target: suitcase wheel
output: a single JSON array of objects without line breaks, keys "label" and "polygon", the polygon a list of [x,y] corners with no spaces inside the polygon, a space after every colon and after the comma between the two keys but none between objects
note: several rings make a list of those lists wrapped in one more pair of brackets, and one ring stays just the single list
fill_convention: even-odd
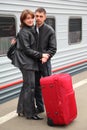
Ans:
[{"label": "suitcase wheel", "polygon": [[54,126],[54,124],[52,120],[53,119],[47,118],[47,124],[50,126]]}]

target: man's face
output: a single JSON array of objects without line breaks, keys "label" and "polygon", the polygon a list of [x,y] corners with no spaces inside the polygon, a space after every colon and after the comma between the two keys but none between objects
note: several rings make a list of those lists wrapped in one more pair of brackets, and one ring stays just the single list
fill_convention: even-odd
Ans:
[{"label": "man's face", "polygon": [[36,12],[35,15],[36,25],[40,27],[42,24],[43,26],[43,24],[46,19],[46,14],[44,14],[44,12],[39,13],[41,12]]}]

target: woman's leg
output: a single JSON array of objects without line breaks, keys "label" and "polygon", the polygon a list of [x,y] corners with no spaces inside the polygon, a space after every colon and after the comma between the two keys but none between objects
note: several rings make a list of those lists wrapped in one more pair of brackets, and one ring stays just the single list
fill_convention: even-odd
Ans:
[{"label": "woman's leg", "polygon": [[23,107],[23,112],[26,117],[31,118],[34,114],[35,116],[35,110],[34,97],[35,83],[35,72],[34,71],[26,70],[22,69],[21,72],[22,70],[23,80],[23,85],[20,95],[19,100],[18,107],[18,111],[21,111],[19,109],[22,109]]},{"label": "woman's leg", "polygon": [[[17,112],[19,116],[23,116],[24,114],[24,109],[23,105],[24,101],[23,102],[24,98],[24,94],[25,84],[23,81],[23,85],[20,92],[18,102],[17,108]],[[22,79],[23,77],[24,78],[23,73],[22,74]],[[22,72],[22,69],[19,70]],[[24,79],[23,79],[23,80],[24,80]]]}]

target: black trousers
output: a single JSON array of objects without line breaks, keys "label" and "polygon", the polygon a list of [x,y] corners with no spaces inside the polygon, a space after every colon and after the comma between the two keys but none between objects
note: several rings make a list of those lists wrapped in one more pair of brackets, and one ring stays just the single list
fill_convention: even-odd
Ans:
[{"label": "black trousers", "polygon": [[40,84],[40,79],[41,77],[45,77],[51,75],[51,64],[49,60],[48,62],[43,64],[40,62],[38,63],[39,69],[39,71],[37,72],[35,72],[35,96],[37,109],[41,111],[44,111],[44,108],[42,96]]},{"label": "black trousers", "polygon": [[17,109],[17,113],[23,113],[25,116],[30,118],[31,117],[34,115],[35,115],[35,106],[34,102],[35,92],[35,71],[28,70],[22,69],[20,69],[22,73],[23,77],[23,86],[22,86],[19,98]]}]

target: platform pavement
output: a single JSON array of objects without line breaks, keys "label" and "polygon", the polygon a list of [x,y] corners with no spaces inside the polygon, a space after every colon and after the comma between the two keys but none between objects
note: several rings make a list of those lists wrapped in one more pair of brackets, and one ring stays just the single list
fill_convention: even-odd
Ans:
[{"label": "platform pavement", "polygon": [[[46,130],[44,129],[49,130],[54,130],[52,129],[61,130],[87,130],[87,111],[86,113],[87,109],[87,82],[83,82],[83,84],[81,84],[81,80],[82,81],[87,80],[87,71],[80,73],[72,77],[73,85],[74,87],[78,82],[79,84],[80,82],[79,87],[75,88],[75,92],[77,105],[78,114],[76,119],[73,122],[66,126],[58,126],[52,127],[47,125],[46,113],[45,112],[40,115],[45,118],[42,120],[37,121],[33,120],[28,120],[23,117],[22,119],[22,117],[18,117],[15,112],[15,116],[11,119],[5,122],[0,125],[0,130]],[[17,102],[18,98],[15,99],[10,101],[2,104],[0,106],[0,118],[6,115],[7,114],[15,111],[17,106]]]}]

